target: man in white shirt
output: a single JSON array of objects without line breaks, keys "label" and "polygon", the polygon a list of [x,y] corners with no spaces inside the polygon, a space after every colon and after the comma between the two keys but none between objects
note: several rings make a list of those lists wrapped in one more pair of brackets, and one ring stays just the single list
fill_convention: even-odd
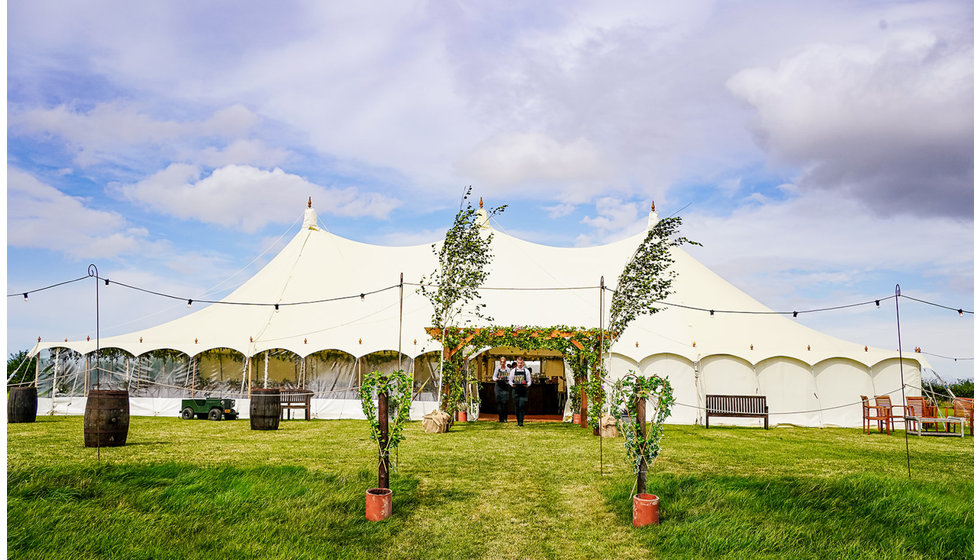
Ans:
[{"label": "man in white shirt", "polygon": [[528,399],[528,389],[531,382],[531,369],[525,365],[523,357],[518,357],[515,367],[510,370],[509,381],[510,385],[514,388],[515,406],[518,426],[523,426],[525,413]]},{"label": "man in white shirt", "polygon": [[498,417],[498,421],[502,423],[507,422],[508,411],[511,389],[510,380],[511,370],[507,366],[506,356],[501,356],[499,362],[496,366],[492,378],[495,383],[494,387]]}]

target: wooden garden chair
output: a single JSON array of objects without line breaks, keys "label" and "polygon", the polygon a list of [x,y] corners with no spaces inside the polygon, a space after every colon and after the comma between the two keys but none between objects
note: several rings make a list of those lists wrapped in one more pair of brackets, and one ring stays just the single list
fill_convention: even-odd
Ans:
[{"label": "wooden garden chair", "polygon": [[938,418],[938,409],[927,401],[925,397],[917,397],[911,396],[906,398],[906,413],[905,418],[907,425],[907,429],[912,430],[921,424],[921,429],[928,430],[931,426],[933,430],[938,431],[940,426],[939,422],[929,422],[925,420]]},{"label": "wooden garden chair", "polygon": [[[947,416],[952,416],[965,419],[965,424],[969,427],[970,435],[973,436],[973,417],[974,403],[973,398],[954,397],[953,402],[953,408],[945,407],[945,412]],[[953,414],[949,414],[952,410]]]},{"label": "wooden garden chair", "polygon": [[[891,397],[886,395],[875,396],[875,405],[881,409],[881,415],[885,417],[885,420],[889,427],[888,433],[895,429],[895,422],[900,421],[905,422],[904,405],[896,405],[892,404]],[[895,408],[902,409],[902,413],[898,414],[893,413]]]},{"label": "wooden garden chair", "polygon": [[865,433],[870,434],[871,426],[871,422],[878,422],[879,433],[884,430],[888,433],[887,415],[884,411],[882,407],[875,405],[871,405],[867,396],[861,395],[862,405],[863,429]]}]

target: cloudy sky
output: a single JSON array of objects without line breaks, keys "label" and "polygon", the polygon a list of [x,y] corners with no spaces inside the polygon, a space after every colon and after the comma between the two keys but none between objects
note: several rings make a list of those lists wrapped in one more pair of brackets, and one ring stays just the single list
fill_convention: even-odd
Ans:
[{"label": "cloudy sky", "polygon": [[[364,242],[398,245],[435,241],[444,235],[466,184],[492,205],[509,204],[498,227],[523,239],[558,246],[596,245],[641,231],[652,199],[661,213],[683,216],[686,235],[703,243],[690,254],[772,309],[810,309],[887,297],[899,283],[904,294],[956,308],[974,309],[973,2],[781,2],[371,2],[203,2],[43,1],[10,3],[7,15],[7,294],[83,276],[90,262],[109,278],[188,297],[222,296],[261,266],[298,228],[306,198],[312,196],[322,224],[335,233]],[[92,285],[87,282],[7,300],[8,351],[29,348],[36,339],[93,336]],[[943,377],[972,377],[972,363],[973,351],[973,316],[902,300],[903,348],[922,347]],[[885,348],[897,348],[894,305],[812,315],[800,320],[837,336]],[[186,306],[146,295],[105,294],[102,334],[129,332],[187,312]]]}]

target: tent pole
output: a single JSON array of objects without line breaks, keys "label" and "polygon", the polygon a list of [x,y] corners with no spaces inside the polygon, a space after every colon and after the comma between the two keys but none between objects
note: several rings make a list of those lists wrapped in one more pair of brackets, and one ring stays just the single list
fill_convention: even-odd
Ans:
[{"label": "tent pole", "polygon": [[[596,373],[601,389],[603,368],[604,348],[604,288],[604,276],[600,276],[600,303],[599,307],[600,339],[599,368]],[[602,442],[603,438],[602,431],[602,409],[600,405],[599,412],[600,460],[600,475],[603,475],[603,459]]]},{"label": "tent pole", "polygon": [[399,290],[399,321],[398,344],[399,365],[398,368],[402,372],[402,343],[403,321],[404,286],[404,272],[400,273]]},{"label": "tent pole", "polygon": [[440,342],[441,346],[439,356],[439,379],[437,391],[437,409],[441,410],[443,398],[443,362],[445,351],[445,344],[446,328],[444,325],[442,333],[442,339]]},{"label": "tent pole", "polygon": [[55,361],[53,378],[52,383],[51,396],[52,400],[50,414],[52,417],[54,414],[58,371],[60,363],[60,357],[61,351],[59,347],[55,355]]},{"label": "tent pole", "polygon": [[90,264],[88,268],[88,275],[94,277],[96,290],[95,298],[96,310],[96,342],[95,357],[96,379],[95,389],[101,390],[101,371],[99,367],[100,341],[100,315],[99,292],[99,282],[100,280],[98,270],[95,264]]},{"label": "tent pole", "polygon": [[242,381],[240,391],[240,398],[245,392],[245,387],[247,375],[248,367],[249,357],[246,356],[246,360],[243,364],[243,368]]},{"label": "tent pole", "polygon": [[264,372],[263,389],[268,389],[268,379],[269,357],[269,351],[267,350],[264,357]]},{"label": "tent pole", "polygon": [[[899,301],[901,294],[900,286],[896,283],[895,292],[896,320],[898,343],[900,375],[902,399],[903,410],[906,403],[905,388],[901,336],[901,332],[899,312]],[[905,421],[905,436],[908,475],[911,480],[911,472],[909,448],[908,437],[908,423]]]},{"label": "tent pole", "polygon": [[252,367],[251,356],[247,359],[248,377],[248,392],[249,398],[251,398],[252,388]]}]

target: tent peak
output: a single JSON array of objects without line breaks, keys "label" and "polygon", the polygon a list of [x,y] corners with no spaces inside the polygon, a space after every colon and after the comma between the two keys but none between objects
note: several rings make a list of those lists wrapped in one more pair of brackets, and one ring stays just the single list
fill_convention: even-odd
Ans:
[{"label": "tent peak", "polygon": [[302,229],[320,230],[317,221],[317,213],[312,207],[312,202],[311,197],[308,200],[308,205],[304,212],[304,219]]},{"label": "tent peak", "polygon": [[655,201],[651,201],[651,208],[650,213],[648,217],[648,223],[647,228],[648,230],[658,223],[660,219],[658,214],[655,208]]},{"label": "tent peak", "polygon": [[476,213],[476,219],[475,223],[477,227],[484,229],[490,228],[489,221],[489,216],[485,209],[481,206]]}]

